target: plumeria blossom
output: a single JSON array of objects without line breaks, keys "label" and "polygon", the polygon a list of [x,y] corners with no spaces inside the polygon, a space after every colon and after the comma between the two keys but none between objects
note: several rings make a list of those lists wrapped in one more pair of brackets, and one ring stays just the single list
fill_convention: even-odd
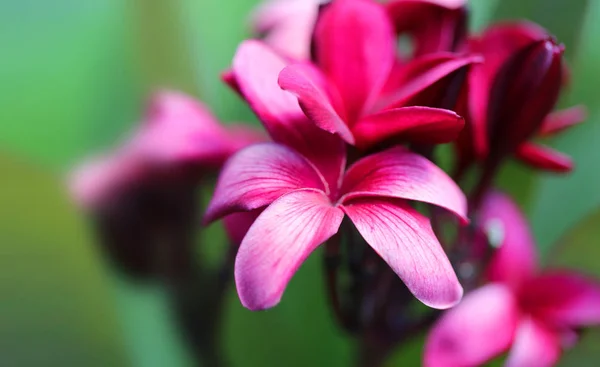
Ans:
[{"label": "plumeria blossom", "polygon": [[396,57],[394,27],[383,5],[370,0],[335,0],[322,7],[315,27],[313,39],[314,63],[293,63],[282,70],[279,76],[279,86],[297,96],[301,107],[307,116],[325,131],[338,134],[348,143],[363,149],[396,136],[418,143],[442,143],[454,140],[464,125],[463,119],[453,112],[448,110],[414,105],[421,95],[442,79],[478,60],[475,56],[458,56],[447,53],[431,55],[392,73]]},{"label": "plumeria blossom", "polygon": [[244,126],[233,126],[229,128],[222,126],[206,107],[192,98],[181,93],[172,91],[161,91],[151,97],[146,114],[141,125],[126,143],[111,154],[92,159],[75,171],[71,179],[71,190],[78,203],[84,207],[92,208],[103,203],[122,188],[149,179],[157,179],[170,171],[175,172],[180,168],[185,166],[198,173],[211,169],[219,168],[230,155],[245,146],[263,139],[261,135]]},{"label": "plumeria blossom", "polygon": [[[340,166],[333,172],[323,172],[298,152],[284,145],[272,143],[252,145],[234,155],[221,172],[213,198],[207,210],[206,220],[210,221],[232,213],[266,207],[253,224],[241,243],[235,264],[235,276],[239,295],[244,306],[254,310],[272,307],[278,303],[289,280],[308,255],[337,232],[344,215],[348,215],[366,241],[390,266],[400,277],[415,296],[427,305],[438,308],[450,307],[460,300],[462,289],[444,252],[433,232],[428,219],[410,206],[406,200],[415,200],[438,205],[452,211],[465,220],[465,201],[462,192],[444,172],[424,158],[401,147],[396,147],[364,158],[355,163],[343,174]],[[339,176],[337,187],[332,187],[324,178],[335,174]]]},{"label": "plumeria blossom", "polygon": [[306,60],[310,59],[310,46],[314,25],[318,15],[319,7],[326,0],[269,0],[259,6],[252,16],[252,27],[255,33],[262,36],[263,41],[277,51],[281,53],[297,60]]},{"label": "plumeria blossom", "polygon": [[278,303],[289,280],[307,256],[317,247],[337,232],[344,215],[348,215],[364,238],[403,280],[416,297],[432,307],[445,308],[455,304],[461,298],[462,290],[446,256],[431,229],[428,219],[410,207],[407,200],[414,200],[438,205],[455,213],[466,221],[465,196],[447,175],[428,160],[401,147],[397,147],[362,159],[346,170],[345,144],[339,137],[317,127],[303,112],[294,96],[280,88],[277,82],[278,74],[286,65],[286,60],[259,41],[246,41],[239,46],[226,79],[249,104],[261,121],[275,143],[253,145],[234,155],[223,168],[213,197],[206,212],[205,223],[236,212],[263,210],[242,240],[236,260],[235,275],[238,292],[243,305],[254,310],[269,308]]},{"label": "plumeria blossom", "polygon": [[488,28],[481,37],[471,41],[471,48],[484,56],[485,62],[472,68],[469,77],[469,112],[463,112],[468,118],[469,124],[460,140],[459,150],[463,163],[472,160],[494,161],[511,154],[527,164],[543,169],[561,172],[572,170],[572,162],[568,157],[547,147],[528,141],[531,137],[552,135],[580,122],[585,118],[585,110],[580,107],[554,113],[550,113],[557,100],[564,80],[565,68],[562,58],[564,47],[560,45],[542,28],[534,24],[522,22],[499,24]]},{"label": "plumeria blossom", "polygon": [[480,226],[486,232],[492,245],[499,246],[487,272],[490,283],[468,294],[458,306],[444,314],[430,332],[425,347],[425,365],[429,367],[477,366],[509,350],[505,366],[511,367],[552,366],[558,359],[562,350],[575,342],[577,337],[575,330],[582,327],[600,324],[600,283],[572,271],[560,270],[538,270],[535,245],[526,222],[516,205],[504,194],[493,192],[487,196],[480,213]]},{"label": "plumeria blossom", "polygon": [[[192,98],[177,92],[163,91],[153,95],[141,124],[125,144],[112,153],[93,159],[76,170],[71,179],[71,190],[76,202],[93,216],[93,222],[102,247],[114,264],[136,279],[146,280],[164,272],[163,267],[168,253],[174,259],[185,255],[190,236],[197,224],[198,211],[195,191],[199,186],[202,177],[220,167],[229,156],[241,148],[253,142],[264,140],[261,134],[240,126],[225,127],[219,124],[206,107]],[[235,241],[239,236],[231,229],[247,225],[242,215],[227,219],[230,237]]]}]

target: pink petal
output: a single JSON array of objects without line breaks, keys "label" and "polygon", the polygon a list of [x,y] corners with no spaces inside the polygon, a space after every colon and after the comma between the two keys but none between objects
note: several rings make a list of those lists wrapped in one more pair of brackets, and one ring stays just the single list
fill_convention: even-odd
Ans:
[{"label": "pink petal", "polygon": [[342,189],[344,196],[340,201],[346,202],[355,198],[371,196],[397,198],[420,201],[436,205],[450,210],[467,222],[467,206],[465,197],[460,189],[445,172],[425,158],[402,147],[395,147],[382,152],[370,155],[357,162],[349,168],[344,178]]},{"label": "pink petal", "polygon": [[289,192],[304,188],[312,188],[325,190],[326,186],[316,170],[306,159],[294,151],[282,145],[270,143],[264,143],[251,146],[235,154],[227,163],[222,170],[216,186],[214,195],[207,208],[204,220],[207,223],[234,212],[253,210],[268,205],[281,196]]},{"label": "pink petal", "polygon": [[326,131],[339,134],[344,140],[350,144],[354,144],[354,138],[348,127],[336,111],[325,89],[325,79],[320,73],[318,69],[311,68],[309,64],[294,64],[283,69],[279,76],[279,84],[282,89],[292,92],[298,97],[300,105],[305,114],[321,128]]},{"label": "pink petal", "polygon": [[478,224],[482,230],[486,233],[491,244],[498,248],[489,265],[487,273],[489,280],[505,283],[515,288],[531,277],[535,270],[537,254],[534,241],[527,222],[524,216],[516,204],[512,201],[510,197],[500,192],[494,191],[487,195],[484,200],[479,213]]},{"label": "pink petal", "polygon": [[262,4],[254,13],[252,19],[252,25],[256,33],[265,35],[264,41],[272,47],[280,52],[291,57],[301,60],[306,60],[310,58],[310,48],[312,33],[318,13],[319,5],[322,0],[271,0]]},{"label": "pink petal", "polygon": [[152,95],[143,125],[139,129],[128,143],[124,149],[146,161],[162,164],[178,163],[186,161],[191,161],[205,165],[218,166],[239,148],[253,142],[244,137],[239,140],[227,132],[205,106],[191,97],[178,92],[168,91],[163,91]]},{"label": "pink petal", "polygon": [[446,143],[455,140],[464,126],[464,120],[452,111],[443,109],[424,107],[405,107],[396,108],[362,118],[352,129],[357,141],[357,145],[364,148],[394,137],[401,138],[409,142],[431,144]]},{"label": "pink petal", "polygon": [[343,218],[343,213],[339,208],[332,206],[328,198],[321,192],[309,190],[299,190],[283,196],[271,204],[254,222],[240,246],[235,265],[235,277],[238,294],[243,305],[252,310],[261,310],[275,306],[279,302],[287,284],[301,264],[313,250],[337,232]]},{"label": "pink petal", "polygon": [[262,212],[262,208],[246,212],[239,212],[228,215],[223,218],[223,224],[225,228],[227,234],[230,240],[234,246],[239,246],[249,229],[256,219]]},{"label": "pink petal", "polygon": [[432,367],[479,366],[502,353],[509,348],[512,343],[519,318],[519,313],[514,296],[509,289],[499,284],[489,284],[466,295],[461,302],[454,308],[445,312],[430,331],[427,337],[424,350],[424,367]]},{"label": "pink petal", "polygon": [[550,367],[555,365],[559,358],[560,354],[560,341],[558,335],[555,331],[550,330],[533,319],[523,319],[518,327],[513,346],[505,363],[505,367]]},{"label": "pink petal", "polygon": [[392,0],[385,3],[386,8],[395,26],[396,32],[401,35],[408,34],[414,42],[414,51],[411,56],[417,57],[439,51],[455,51],[463,42],[466,36],[466,25],[467,17],[464,0]]},{"label": "pink petal", "polygon": [[395,78],[388,80],[385,91],[389,91],[378,102],[378,106],[384,108],[402,107],[408,105],[411,99],[415,99],[418,95],[435,84],[438,83],[448,76],[464,68],[482,62],[481,56],[476,55],[458,56],[452,53],[442,52],[420,57],[406,64],[402,69],[393,74]]},{"label": "pink petal", "polygon": [[560,272],[554,272],[543,274],[527,283],[522,292],[523,302],[530,312],[538,318],[554,325],[570,327],[578,327],[600,325],[600,282],[577,273],[564,271]]},{"label": "pink petal", "polygon": [[288,64],[285,60],[259,41],[250,40],[244,42],[240,45],[234,58],[232,74],[235,78],[235,83],[263,124],[274,141],[292,147],[312,162],[326,179],[331,189],[335,189],[342,174],[346,159],[344,142],[339,137],[322,130],[306,117],[298,103],[298,99],[291,93],[282,90],[278,84],[278,78],[280,71]]},{"label": "pink petal", "polygon": [[432,230],[429,220],[404,202],[374,198],[353,200],[344,204],[343,210],[349,216],[364,239],[398,275],[415,296],[426,305],[434,308],[443,309],[451,307],[460,301],[463,291],[461,286],[447,257]]},{"label": "pink petal", "polygon": [[547,116],[547,117],[544,121],[539,134],[541,136],[551,136],[559,133],[567,129],[584,121],[587,117],[587,111],[584,106],[575,106],[570,108],[554,112]]},{"label": "pink petal", "polygon": [[336,0],[323,7],[315,28],[314,39],[315,55],[317,63],[328,77],[334,82],[343,98],[348,118],[353,120],[360,116],[368,103],[379,93],[388,76],[394,61],[395,49],[393,28],[389,18],[382,6],[373,1],[367,0]]},{"label": "pink petal", "polygon": [[573,161],[569,156],[542,145],[527,142],[519,146],[515,156],[523,162],[535,168],[550,171],[562,173],[569,172],[573,169]]},{"label": "pink petal", "polygon": [[124,155],[115,155],[111,156],[97,157],[86,162],[72,172],[69,178],[69,190],[76,203],[83,208],[88,209],[93,209],[110,199],[111,195],[121,187],[138,178],[143,172],[143,168],[135,161]]}]

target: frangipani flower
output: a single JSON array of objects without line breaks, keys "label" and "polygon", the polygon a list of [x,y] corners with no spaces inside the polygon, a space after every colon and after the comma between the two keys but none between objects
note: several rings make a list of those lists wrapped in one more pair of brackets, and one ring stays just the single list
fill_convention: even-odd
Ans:
[{"label": "frangipani flower", "polygon": [[[280,144],[266,143],[251,146],[234,155],[224,168],[219,178],[214,196],[207,210],[205,221],[211,221],[232,213],[266,207],[253,224],[241,243],[235,266],[235,276],[239,295],[244,306],[254,310],[272,307],[278,303],[289,280],[307,256],[317,247],[337,232],[344,215],[348,215],[367,242],[403,280],[414,295],[427,305],[438,308],[447,308],[456,303],[462,295],[462,289],[443,250],[432,231],[428,218],[411,208],[406,200],[415,200],[438,205],[452,211],[465,220],[465,201],[462,192],[446,174],[428,160],[401,147],[396,147],[364,158],[353,164],[342,177],[343,167],[337,167],[334,172],[323,172],[295,150]],[[337,187],[331,187],[323,177],[339,175]]]},{"label": "frangipani flower", "polygon": [[488,234],[491,243],[499,247],[488,270],[488,277],[491,282],[467,295],[459,305],[444,314],[429,334],[425,348],[425,367],[478,366],[508,350],[508,358],[505,365],[511,367],[539,367],[552,366],[558,359],[562,349],[577,340],[575,330],[581,327],[600,324],[600,283],[571,271],[548,270],[540,272],[537,267],[535,246],[525,220],[516,205],[505,195],[496,192],[489,195],[483,203],[479,224]]},{"label": "frangipani flower", "polygon": [[463,127],[463,120],[454,111],[413,105],[415,99],[423,92],[454,72],[479,60],[473,56],[458,56],[446,53],[432,55],[392,73],[396,55],[394,29],[389,17],[382,5],[370,0],[335,0],[321,8],[313,36],[314,63],[298,63],[287,66],[279,74],[279,83],[282,88],[295,94],[306,115],[325,131],[339,134],[347,143],[365,148],[393,137],[398,137],[421,143],[440,143],[452,141]]},{"label": "frangipani flower", "polygon": [[[137,279],[147,279],[165,272],[165,265],[182,257],[187,258],[191,235],[197,225],[198,208],[196,191],[203,176],[219,167],[233,153],[251,143],[264,140],[260,134],[243,127],[226,128],[220,125],[204,106],[190,97],[177,92],[163,91],[153,96],[141,125],[124,145],[112,153],[88,162],[75,171],[70,181],[72,194],[79,205],[91,214],[102,248],[119,268]],[[227,219],[228,223],[236,223],[236,228],[243,224],[238,217]],[[229,231],[230,235],[236,240],[236,233]]]},{"label": "frangipani flower", "polygon": [[557,100],[564,77],[565,68],[562,58],[564,47],[556,44],[553,38],[542,28],[534,24],[524,22],[500,24],[488,28],[480,38],[472,40],[470,48],[484,56],[485,62],[472,68],[469,77],[469,111],[467,115],[469,124],[459,142],[459,152],[464,163],[474,159],[485,161],[496,161],[507,155],[513,154],[522,161],[539,168],[561,172],[571,170],[572,164],[569,158],[551,149],[527,141],[537,134],[550,135],[581,122],[585,117],[585,111],[580,107],[554,114],[550,114]]},{"label": "frangipani flower", "polygon": [[345,144],[339,137],[317,127],[301,110],[295,97],[277,86],[277,76],[286,64],[285,60],[259,41],[246,41],[240,45],[234,58],[231,73],[225,78],[248,102],[275,142],[251,146],[234,155],[222,170],[214,196],[206,212],[205,221],[209,222],[234,212],[263,210],[242,241],[236,260],[235,275],[239,296],[244,306],[254,310],[269,308],[278,303],[289,280],[307,256],[318,246],[337,232],[344,215],[348,215],[365,239],[404,281],[417,298],[433,307],[448,308],[460,299],[462,290],[446,256],[431,229],[428,219],[410,207],[407,200],[421,201],[445,207],[465,219],[465,196],[448,176],[425,158],[398,147],[362,159],[346,170]]},{"label": "frangipani flower", "polygon": [[180,168],[187,167],[190,174],[198,176],[207,170],[219,168],[229,156],[246,145],[262,140],[261,134],[243,126],[234,126],[227,128],[221,125],[205,106],[192,98],[181,93],[172,91],[161,91],[151,97],[146,114],[140,127],[124,145],[111,154],[92,159],[75,171],[71,179],[71,190],[78,203],[83,207],[92,208],[105,202],[116,192],[129,185],[146,180],[157,180],[166,173],[181,173]]},{"label": "frangipani flower", "polygon": [[324,3],[327,0],[269,0],[259,6],[253,15],[252,20],[252,25],[255,33],[262,36],[263,41],[277,51],[296,60],[306,60],[310,59],[310,47],[313,30],[318,13],[320,4]]}]

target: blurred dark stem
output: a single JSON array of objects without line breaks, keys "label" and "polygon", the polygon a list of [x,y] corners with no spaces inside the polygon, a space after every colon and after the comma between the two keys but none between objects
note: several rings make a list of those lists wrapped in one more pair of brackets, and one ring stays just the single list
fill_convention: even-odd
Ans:
[{"label": "blurred dark stem", "polygon": [[220,349],[220,336],[222,316],[226,292],[231,282],[231,270],[235,253],[232,245],[221,267],[215,270],[204,267],[200,261],[196,261],[194,250],[198,244],[195,235],[199,221],[198,214],[199,203],[194,185],[187,187],[179,187],[171,191],[169,204],[174,206],[167,213],[164,241],[164,281],[169,293],[179,326],[198,364],[204,366],[223,366],[227,365],[223,354]]},{"label": "blurred dark stem", "polygon": [[469,198],[468,207],[470,213],[472,214],[477,212],[480,206],[482,201],[486,194],[488,190],[492,187],[493,181],[500,167],[501,159],[497,158],[498,159],[491,159],[487,161],[484,167],[483,172],[478,182],[472,192]]}]

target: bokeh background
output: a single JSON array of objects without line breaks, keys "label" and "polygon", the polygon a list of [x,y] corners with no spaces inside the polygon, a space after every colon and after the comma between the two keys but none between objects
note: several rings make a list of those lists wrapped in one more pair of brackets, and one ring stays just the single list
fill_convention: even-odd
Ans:
[{"label": "bokeh background", "polygon": [[[203,99],[223,121],[257,123],[246,106],[219,81],[219,73],[228,66],[238,42],[248,35],[248,15],[258,0],[0,0],[0,366],[189,366],[194,364],[174,325],[163,290],[158,285],[133,283],[114,272],[100,255],[89,230],[89,224],[69,200],[65,185],[66,175],[75,164],[92,153],[114,146],[135,122],[147,94],[159,85],[179,89]],[[501,186],[515,196],[529,218],[546,263],[579,268],[600,276],[600,15],[600,0],[471,0],[471,29],[478,30],[497,19],[527,18],[542,24],[567,45],[567,57],[572,69],[572,85],[560,101],[563,106],[583,103],[590,109],[588,122],[553,140],[550,144],[573,156],[578,168],[571,176],[536,174],[517,165],[507,167],[501,175]],[[312,256],[292,281],[281,306],[267,312],[253,313],[242,308],[232,289],[228,295],[221,343],[232,366],[351,366],[354,344],[335,328],[325,301],[318,256]],[[563,357],[562,366],[596,366],[600,356],[600,332],[586,332],[581,343]],[[217,258],[225,247],[222,231],[217,224],[204,233],[198,257]],[[396,352],[388,366],[419,366],[422,336],[415,335],[414,341]]]}]

